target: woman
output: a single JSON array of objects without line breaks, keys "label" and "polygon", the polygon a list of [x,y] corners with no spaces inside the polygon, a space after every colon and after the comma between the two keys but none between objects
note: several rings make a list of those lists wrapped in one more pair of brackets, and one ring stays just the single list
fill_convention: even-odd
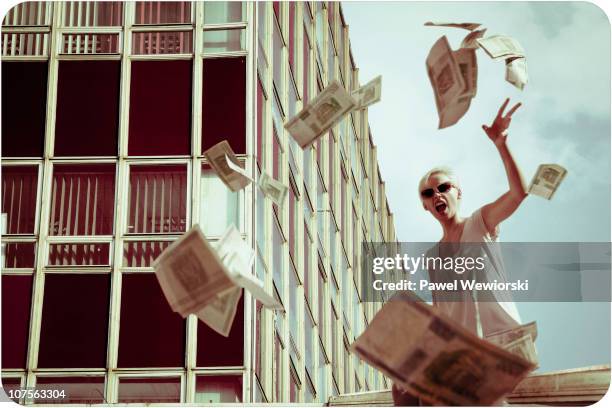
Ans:
[{"label": "woman", "polygon": [[[471,257],[482,255],[486,258],[485,269],[477,272],[479,281],[505,281],[506,277],[499,247],[493,243],[497,242],[499,224],[513,214],[527,195],[526,184],[506,143],[512,116],[522,104],[516,104],[504,115],[509,99],[505,100],[491,126],[482,125],[483,129],[496,147],[500,155],[507,174],[509,189],[496,200],[483,206],[468,217],[459,216],[462,193],[456,177],[448,168],[441,167],[432,169],[424,175],[419,184],[419,191],[423,207],[440,223],[443,229],[442,240],[428,252],[427,257],[457,256],[459,251],[470,252]],[[436,307],[469,330],[482,337],[494,332],[515,327],[521,323],[515,304],[507,292],[488,293],[485,302],[482,295],[466,291],[447,293],[431,293]],[[418,405],[419,400],[410,394],[403,392],[394,385],[392,392],[395,405]],[[448,281],[458,277],[453,271],[443,271],[429,269],[430,281]]]}]

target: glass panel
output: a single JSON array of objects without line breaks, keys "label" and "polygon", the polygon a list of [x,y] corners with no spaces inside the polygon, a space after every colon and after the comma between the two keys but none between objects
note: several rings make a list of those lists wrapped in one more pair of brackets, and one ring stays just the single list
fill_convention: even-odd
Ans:
[{"label": "glass panel", "polygon": [[115,156],[117,152],[119,99],[120,61],[59,61],[56,122],[55,133],[55,156]]},{"label": "glass panel", "polygon": [[[52,393],[52,398],[39,399],[34,401],[34,403],[47,404],[98,404],[106,402],[104,398],[104,377],[39,377],[36,378],[36,390],[47,390]],[[54,394],[63,391],[66,397],[54,398]]]},{"label": "glass panel", "polygon": [[49,231],[51,236],[64,235],[109,235],[113,233],[115,184],[115,164],[99,164],[97,165],[55,165],[54,170],[51,197],[50,227]]},{"label": "glass panel", "polygon": [[243,191],[233,192],[227,188],[212,169],[208,165],[202,167],[201,191],[200,224],[202,230],[207,237],[212,236],[221,236],[230,225],[240,226],[240,215],[243,199]]},{"label": "glass panel", "polygon": [[33,277],[32,275],[3,275],[1,276],[2,288],[2,369],[19,368],[24,369],[26,366],[26,359],[28,346],[31,298]]},{"label": "glass panel", "polygon": [[97,34],[90,33],[86,34],[62,34],[62,54],[119,54],[119,34]]},{"label": "glass panel", "polygon": [[204,2],[204,24],[219,24],[246,21],[244,2],[228,1],[216,1],[214,2]]},{"label": "glass panel", "polygon": [[25,243],[6,243],[5,246],[4,265],[1,267],[8,268],[34,268],[35,254],[36,244],[33,242],[29,242]]},{"label": "glass panel", "polygon": [[305,360],[305,365],[306,369],[310,372],[314,372],[313,346],[314,330],[314,325],[311,318],[307,307],[304,307],[304,326],[305,334],[304,332],[305,346],[304,352]]},{"label": "glass panel", "polygon": [[45,280],[38,364],[42,368],[106,368],[107,336],[110,287],[110,278],[108,274],[85,275],[71,274],[45,274]]},{"label": "glass panel", "polygon": [[63,22],[63,26],[76,27],[81,27],[94,26],[98,27],[107,26],[121,26],[123,23],[123,3],[112,1],[89,2],[85,1],[71,1],[65,3],[65,12]]},{"label": "glass panel", "polygon": [[172,378],[126,378],[124,377],[119,379],[119,390],[118,403],[180,403],[180,398],[181,381],[180,377]]},{"label": "glass panel", "polygon": [[263,192],[259,187],[256,190],[256,228],[257,234],[256,238],[257,242],[257,246],[262,254],[266,254],[267,248],[267,243],[265,219],[265,197]]},{"label": "glass panel", "polygon": [[[7,395],[8,396],[9,395],[9,391],[13,391],[13,392],[21,389],[21,379],[19,378],[12,378],[2,377],[1,382],[2,380],[2,387]],[[11,400],[16,403],[18,403],[20,399],[16,398],[12,398]]]},{"label": "glass panel", "polygon": [[[139,32],[133,33],[132,44],[132,53],[136,55],[142,55],[181,54],[191,54],[193,51],[192,31],[165,31],[163,32]],[[157,81],[156,85],[162,84],[164,81]],[[173,77],[174,80],[179,77]]]},{"label": "glass panel", "polygon": [[[327,362],[324,354],[322,349],[319,353],[319,362],[317,372],[317,387],[319,398],[319,402],[326,403],[327,401]],[[320,343],[319,342],[319,346],[322,347]]]},{"label": "glass panel", "polygon": [[[191,151],[191,116],[192,94],[192,60],[178,60],[176,61],[133,61],[131,67],[129,134],[128,154],[137,156],[174,155],[189,155]],[[162,78],[172,78],[172,80],[159,80]]]},{"label": "glass panel", "polygon": [[232,29],[228,30],[206,30],[203,37],[204,43],[204,53],[216,53],[237,51],[241,51],[245,50],[245,35],[246,31],[243,29]]},{"label": "glass panel", "polygon": [[127,242],[124,242],[123,251],[123,261],[122,265],[125,267],[150,267],[155,259],[173,242],[171,241],[131,241]]},{"label": "glass panel", "polygon": [[283,260],[284,250],[284,240],[281,232],[277,222],[273,222],[273,235],[272,239],[273,257],[273,263],[272,267],[273,271],[273,280],[277,289],[280,291],[279,295],[281,296],[281,300],[283,299],[284,287],[283,277],[284,275],[284,264]]},{"label": "glass panel", "polygon": [[49,255],[48,266],[89,266],[110,265],[110,243],[77,244],[69,243],[63,244],[50,244],[49,249]]},{"label": "glass panel", "polygon": [[120,328],[119,337],[118,367],[184,367],[185,331],[185,320],[178,314],[172,311],[168,304],[155,275],[151,273],[141,273],[127,274],[122,275]]},{"label": "glass panel", "polygon": [[[236,154],[244,154],[246,149],[246,60],[243,56],[242,57],[222,58],[204,59],[203,66],[202,152],[226,139]],[[233,118],[228,122],[227,117]]]},{"label": "glass panel", "polygon": [[2,56],[48,56],[49,40],[49,35],[46,33],[8,33],[4,32],[2,36]]},{"label": "glass panel", "polygon": [[2,103],[1,111],[2,157],[42,157],[45,128],[47,93],[47,80],[48,62],[10,62],[2,61],[1,83],[2,87],[1,93]]},{"label": "glass panel", "polygon": [[327,48],[328,54],[327,63],[328,83],[332,81],[332,80],[336,78],[334,61],[335,53],[334,47],[331,30],[328,30],[328,44]]},{"label": "glass panel", "polygon": [[242,402],[242,375],[228,375],[226,376],[197,376],[196,379],[195,403],[213,404],[216,403],[238,403]]},{"label": "glass panel", "polygon": [[2,166],[2,207],[1,212],[7,215],[7,222],[6,231],[1,232],[11,234],[33,234],[35,231],[35,219],[37,191],[38,166]]},{"label": "glass panel", "polygon": [[183,1],[179,2],[161,1],[146,1],[144,2],[136,2],[135,23],[138,24],[178,24],[189,23],[192,21],[191,16],[191,2],[187,2]]},{"label": "glass panel", "polygon": [[257,84],[257,153],[257,162],[261,170],[264,162],[263,160],[265,141],[265,133],[266,107],[267,98],[264,94],[261,82],[258,79]]},{"label": "glass panel", "polygon": [[[263,305],[260,301],[256,301],[256,310],[255,333],[255,372],[258,377],[261,377],[263,373],[263,362],[264,356],[263,357],[264,347],[262,347],[263,335]],[[259,262],[259,256],[258,259]]]},{"label": "glass panel", "polygon": [[283,95],[284,90],[283,75],[283,53],[282,51],[284,46],[281,33],[277,25],[273,23],[273,82],[276,89],[279,95]]},{"label": "glass panel", "polygon": [[244,362],[244,297],[241,297],[233,323],[228,337],[224,337],[211,329],[201,321],[198,321],[197,342],[197,366],[201,367],[234,366],[242,366]]},{"label": "glass panel", "polygon": [[294,64],[295,58],[295,48],[296,26],[296,2],[289,2],[289,31],[288,46],[289,60],[289,64],[291,71],[295,74]]},{"label": "glass panel", "polygon": [[129,191],[130,207],[128,222],[128,233],[173,233],[186,231],[187,170],[185,165],[156,165],[152,166],[131,166]]},{"label": "glass panel", "polygon": [[20,26],[49,25],[50,21],[52,3],[31,1],[18,4],[11,8],[3,19],[2,26]]}]

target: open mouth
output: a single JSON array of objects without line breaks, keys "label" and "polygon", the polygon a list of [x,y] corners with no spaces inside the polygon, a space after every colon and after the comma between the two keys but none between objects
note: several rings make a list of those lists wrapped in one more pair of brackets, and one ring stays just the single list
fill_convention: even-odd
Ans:
[{"label": "open mouth", "polygon": [[435,204],[435,210],[440,214],[444,213],[447,207],[447,204],[443,202],[439,202]]}]

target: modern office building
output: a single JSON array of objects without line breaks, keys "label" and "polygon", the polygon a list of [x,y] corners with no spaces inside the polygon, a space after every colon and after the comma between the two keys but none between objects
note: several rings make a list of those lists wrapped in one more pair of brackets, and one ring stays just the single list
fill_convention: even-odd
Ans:
[{"label": "modern office building", "polygon": [[[360,83],[340,2],[28,2],[12,7],[2,22],[2,213],[6,215],[2,277],[2,380],[6,390],[31,387],[66,391],[62,403],[193,402],[326,402],[333,395],[389,388],[388,380],[350,353],[349,348],[381,304],[361,301],[359,261],[362,241],[395,241],[394,227],[365,110],[351,113],[310,148],[302,150],[282,126],[334,78],[351,91]],[[170,243],[196,223],[213,243],[232,222],[256,251],[254,272],[284,305],[284,312],[267,310],[244,292],[229,337],[223,338],[192,315],[185,320],[169,308],[150,264]],[[207,164],[202,152],[226,139],[255,180],[265,171],[291,188],[284,206],[276,206],[254,183],[237,193],[229,191]],[[42,399],[22,398],[21,403],[47,403]]]}]

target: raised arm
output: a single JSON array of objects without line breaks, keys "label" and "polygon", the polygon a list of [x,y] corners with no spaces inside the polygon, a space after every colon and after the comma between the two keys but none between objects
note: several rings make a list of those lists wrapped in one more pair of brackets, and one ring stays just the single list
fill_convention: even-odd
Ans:
[{"label": "raised arm", "polygon": [[482,125],[483,129],[496,146],[503,162],[507,175],[509,186],[509,190],[493,202],[484,206],[481,211],[486,227],[492,233],[502,221],[512,215],[527,195],[527,187],[520,171],[507,145],[508,128],[513,114],[522,104],[518,103],[511,108],[505,116],[503,113],[509,102],[509,97],[501,106],[491,126]]}]

